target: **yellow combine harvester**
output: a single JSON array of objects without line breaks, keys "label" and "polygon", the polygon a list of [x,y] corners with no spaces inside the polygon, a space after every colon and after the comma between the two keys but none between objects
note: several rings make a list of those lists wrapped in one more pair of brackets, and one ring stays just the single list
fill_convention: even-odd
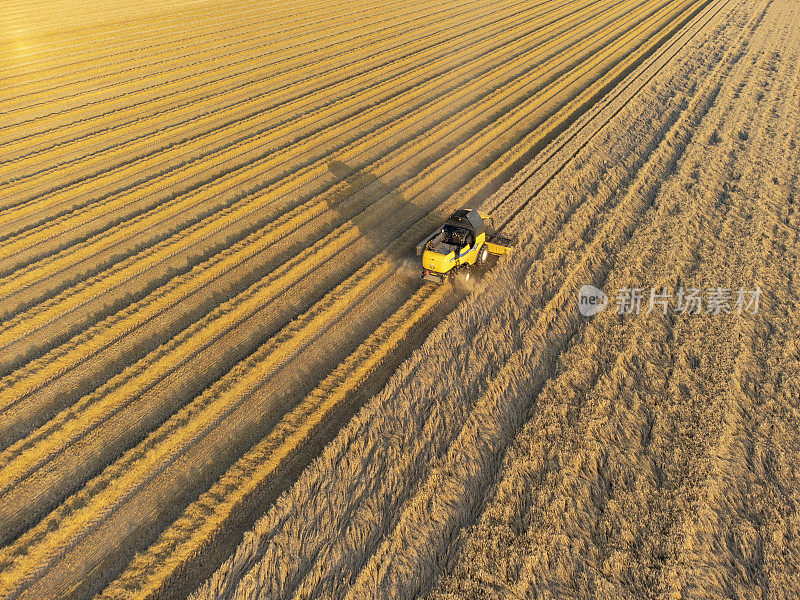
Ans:
[{"label": "yellow combine harvester", "polygon": [[424,280],[440,283],[460,272],[465,280],[469,280],[471,267],[485,265],[489,255],[499,256],[511,252],[513,241],[495,232],[492,218],[477,209],[462,208],[453,213],[442,226],[417,246],[417,256],[422,255],[423,275]]}]

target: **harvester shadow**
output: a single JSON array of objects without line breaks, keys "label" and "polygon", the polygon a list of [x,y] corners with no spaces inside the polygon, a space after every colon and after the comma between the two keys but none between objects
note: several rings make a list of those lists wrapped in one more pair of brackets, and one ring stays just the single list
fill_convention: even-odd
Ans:
[{"label": "harvester shadow", "polygon": [[340,161],[332,160],[327,165],[330,173],[338,180],[339,188],[328,201],[328,207],[348,223],[356,228],[361,236],[365,239],[375,254],[384,251],[394,260],[400,264],[408,263],[413,255],[410,249],[398,248],[397,244],[391,243],[409,226],[422,216],[422,210],[412,202],[407,200],[399,189],[388,184],[372,173],[354,168]]},{"label": "harvester shadow", "polygon": [[[332,160],[327,165],[330,172],[338,181],[339,190],[329,199],[328,208],[354,226],[370,245],[374,255],[384,251],[398,265],[396,275],[417,280],[422,285],[422,262],[415,252],[416,245],[432,230],[421,235],[420,239],[408,240],[408,245],[391,244],[411,226],[424,216],[426,211],[404,197],[400,190],[387,184],[374,174],[354,168],[340,161]],[[496,256],[490,256],[486,263],[470,269],[470,280],[457,276],[453,282],[459,291],[470,292],[498,260]]]}]

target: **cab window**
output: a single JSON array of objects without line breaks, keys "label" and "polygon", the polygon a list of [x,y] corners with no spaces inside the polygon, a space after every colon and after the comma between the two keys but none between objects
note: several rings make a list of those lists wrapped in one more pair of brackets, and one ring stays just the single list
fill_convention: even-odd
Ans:
[{"label": "cab window", "polygon": [[448,225],[443,228],[443,240],[445,243],[453,245],[459,248],[463,248],[467,243],[469,232],[465,229]]}]

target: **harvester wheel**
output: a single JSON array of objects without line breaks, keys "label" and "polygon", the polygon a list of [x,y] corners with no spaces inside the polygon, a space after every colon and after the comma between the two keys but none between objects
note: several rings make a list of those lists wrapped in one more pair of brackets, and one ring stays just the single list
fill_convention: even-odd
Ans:
[{"label": "harvester wheel", "polygon": [[486,246],[484,245],[480,253],[479,257],[479,261],[481,265],[485,264],[488,257],[488,250]]}]

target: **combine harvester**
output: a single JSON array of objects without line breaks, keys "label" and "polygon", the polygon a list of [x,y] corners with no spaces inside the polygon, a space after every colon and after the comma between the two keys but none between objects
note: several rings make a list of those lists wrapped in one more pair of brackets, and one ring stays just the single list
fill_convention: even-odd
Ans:
[{"label": "combine harvester", "polygon": [[476,209],[462,208],[453,213],[442,226],[417,246],[417,256],[422,255],[423,279],[437,283],[441,283],[459,274],[465,282],[470,279],[471,270],[476,266],[484,268],[489,255],[499,256],[512,252],[513,240],[500,235],[494,228],[493,219],[486,214]]}]

